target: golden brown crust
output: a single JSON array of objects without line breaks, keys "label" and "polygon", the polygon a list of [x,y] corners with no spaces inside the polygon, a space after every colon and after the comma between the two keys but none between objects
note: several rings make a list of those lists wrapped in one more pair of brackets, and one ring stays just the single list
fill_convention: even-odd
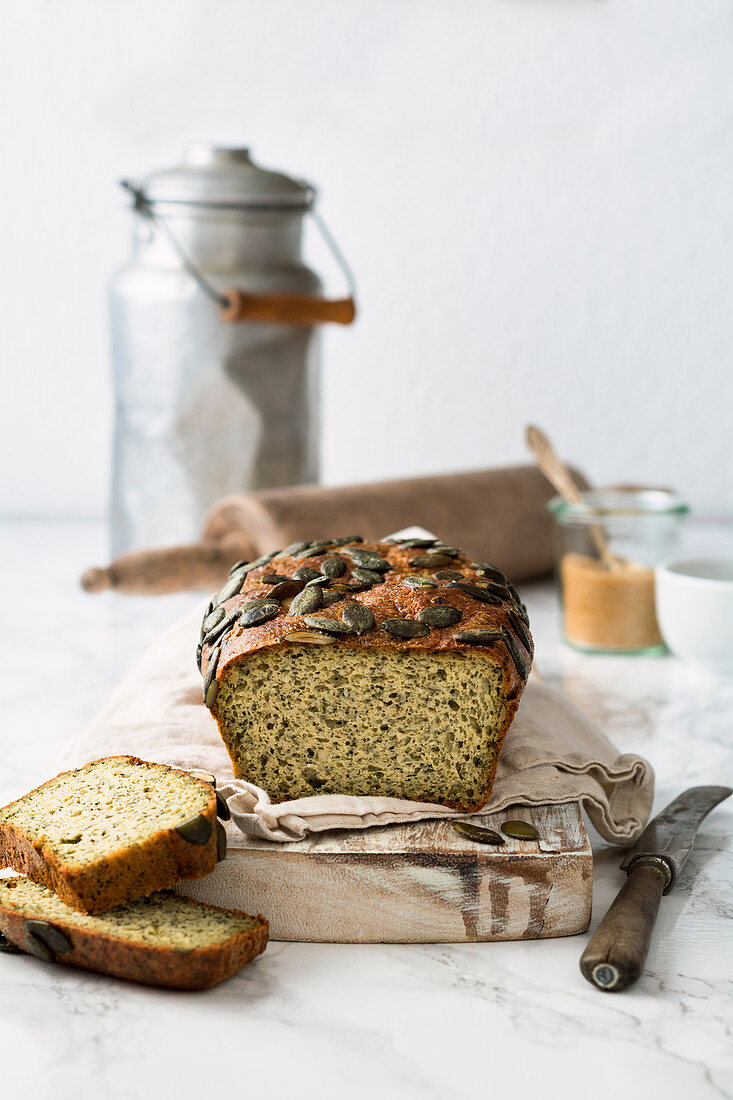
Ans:
[{"label": "golden brown crust", "polygon": [[[65,862],[43,839],[36,843],[20,828],[10,823],[0,823],[0,866],[10,867],[53,890],[65,903],[78,910],[92,914],[155,891],[169,888],[184,879],[195,879],[209,874],[217,864],[217,811],[215,790],[207,783],[197,779],[210,795],[208,804],[202,815],[211,823],[211,835],[205,845],[194,845],[183,839],[175,829],[163,830],[141,842],[81,868]],[[123,759],[134,764],[146,765],[150,763],[135,757],[112,757],[103,759]],[[57,776],[30,792],[39,791],[55,782]]]},{"label": "golden brown crust", "polygon": [[[419,547],[389,542],[363,543],[355,539],[344,545],[318,543],[312,555],[307,545],[293,554],[276,554],[246,572],[240,592],[211,607],[222,607],[226,619],[249,601],[269,597],[274,590],[279,609],[277,615],[261,625],[243,626],[236,615],[221,637],[216,633],[222,629],[216,623],[202,639],[200,649],[201,667],[204,678],[214,649],[220,649],[215,675],[217,684],[232,666],[244,663],[251,654],[289,644],[286,635],[312,629],[304,615],[290,615],[291,592],[278,599],[277,585],[263,579],[271,574],[289,578],[303,566],[320,571],[325,558],[337,556],[347,562],[344,574],[321,587],[326,594],[348,585],[342,600],[314,613],[325,618],[340,619],[345,601],[360,603],[374,614],[375,627],[363,634],[337,634],[335,645],[355,649],[402,652],[445,653],[469,652],[502,668],[506,714],[502,729],[495,731],[499,750],[515,713],[532,664],[533,648],[526,610],[516,590],[502,573],[490,564],[474,562],[452,547],[449,555],[441,555],[441,544]],[[460,622],[447,627],[432,628],[423,636],[407,639],[390,635],[379,627],[388,619],[419,621],[420,612],[437,605],[449,606],[461,614]],[[361,566],[350,557],[352,551],[373,553],[389,562],[389,570],[381,572],[382,581],[363,587],[353,572]],[[482,801],[468,804],[444,803],[467,813],[484,806],[493,785],[496,760]],[[437,587],[411,587],[404,582],[406,577],[419,577],[435,583]],[[462,637],[484,631],[493,636],[485,645]],[[227,745],[212,693],[207,701]],[[460,579],[442,575],[448,573],[460,574]],[[468,591],[455,584],[469,585]]]},{"label": "golden brown crust", "polygon": [[[53,926],[63,932],[72,943],[72,951],[56,954],[54,961],[68,965],[150,985],[186,990],[197,990],[209,988],[230,977],[246,964],[264,951],[269,939],[269,926],[265,918],[257,914],[255,926],[234,935],[225,942],[185,952],[165,947],[130,942],[106,933],[82,929],[58,919],[53,920]],[[26,951],[25,925],[29,915],[0,903],[0,931],[11,944]],[[224,912],[241,912],[237,910],[224,910],[211,905],[204,908]]]}]

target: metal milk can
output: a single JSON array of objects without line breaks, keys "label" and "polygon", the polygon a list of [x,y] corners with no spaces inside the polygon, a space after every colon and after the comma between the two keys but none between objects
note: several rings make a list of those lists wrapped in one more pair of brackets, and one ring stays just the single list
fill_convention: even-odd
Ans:
[{"label": "metal milk can", "polygon": [[[111,514],[113,557],[135,548],[196,540],[204,514],[217,499],[230,493],[318,481],[319,325],[327,321],[349,324],[355,317],[353,278],[346,262],[314,208],[316,190],[311,185],[253,164],[248,150],[197,143],[189,147],[180,166],[154,173],[138,183],[122,182],[134,199],[133,258],[116,274],[111,289],[111,323],[115,410]],[[350,296],[339,300],[323,299],[320,277],[303,262],[301,251],[304,216],[309,212],[315,220],[346,278]]]}]

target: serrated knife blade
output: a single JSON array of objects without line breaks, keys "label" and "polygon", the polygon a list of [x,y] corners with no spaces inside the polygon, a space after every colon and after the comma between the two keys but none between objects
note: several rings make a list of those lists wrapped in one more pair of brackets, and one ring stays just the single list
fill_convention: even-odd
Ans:
[{"label": "serrated knife blade", "polygon": [[627,879],[581,956],[580,969],[586,979],[601,990],[609,992],[621,991],[634,983],[642,972],[662,896],[672,889],[691,850],[700,824],[712,809],[733,793],[732,788],[721,786],[706,786],[687,789],[650,822],[635,845],[626,853],[620,867],[627,871]]}]

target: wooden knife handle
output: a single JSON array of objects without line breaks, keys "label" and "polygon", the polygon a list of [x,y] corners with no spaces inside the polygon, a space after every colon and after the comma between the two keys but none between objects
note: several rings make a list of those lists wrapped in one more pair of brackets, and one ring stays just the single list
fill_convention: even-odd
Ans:
[{"label": "wooden knife handle", "polygon": [[641,975],[648,952],[652,932],[658,912],[660,900],[669,881],[669,870],[663,860],[640,859],[631,865],[627,879],[587,946],[580,959],[580,969],[586,979],[602,991],[619,992],[631,986]]},{"label": "wooden knife handle", "polygon": [[351,324],[355,320],[356,310],[353,298],[330,300],[311,295],[298,293],[265,293],[251,294],[235,288],[225,291],[226,304],[220,307],[220,317],[227,322],[253,322],[278,323],[307,326],[331,322],[346,325]]}]

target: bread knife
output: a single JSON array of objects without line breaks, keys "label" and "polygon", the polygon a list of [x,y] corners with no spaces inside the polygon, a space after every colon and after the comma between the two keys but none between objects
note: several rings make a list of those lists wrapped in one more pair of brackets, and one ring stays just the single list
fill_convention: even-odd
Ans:
[{"label": "bread knife", "polygon": [[629,876],[581,956],[580,968],[585,978],[599,989],[606,992],[622,991],[632,985],[642,973],[661,898],[672,890],[693,846],[697,831],[703,820],[714,807],[733,793],[732,788],[720,786],[702,786],[688,789],[674,800],[648,824],[638,841],[626,854],[620,866]]}]

